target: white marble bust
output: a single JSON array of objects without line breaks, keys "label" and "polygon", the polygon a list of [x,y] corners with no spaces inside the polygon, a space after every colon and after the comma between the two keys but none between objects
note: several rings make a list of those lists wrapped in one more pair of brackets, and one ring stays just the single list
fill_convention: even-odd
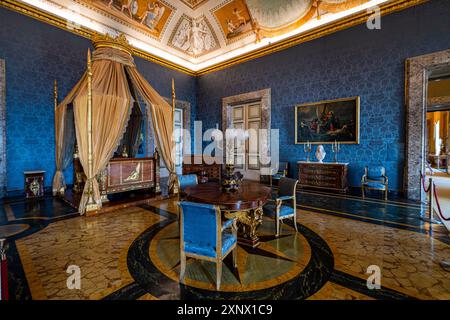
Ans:
[{"label": "white marble bust", "polygon": [[325,158],[326,154],[325,150],[324,149],[323,145],[319,145],[317,148],[315,155],[319,163],[322,163],[324,158]]}]

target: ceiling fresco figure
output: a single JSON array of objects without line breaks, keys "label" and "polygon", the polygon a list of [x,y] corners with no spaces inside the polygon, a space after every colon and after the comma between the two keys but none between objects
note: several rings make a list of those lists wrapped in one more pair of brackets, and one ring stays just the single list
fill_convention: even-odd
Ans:
[{"label": "ceiling fresco figure", "polygon": [[[121,12],[123,13],[125,9],[128,11],[130,18],[137,13],[139,6],[138,2],[134,0],[128,0],[126,1],[122,1],[123,4],[122,5]],[[111,2],[112,4],[112,1]]]},{"label": "ceiling fresco figure", "polygon": [[144,30],[157,37],[159,37],[173,11],[164,1],[144,0],[76,0],[79,2],[89,4],[94,8],[96,8],[105,13],[116,18],[115,20],[140,29]]},{"label": "ceiling fresco figure", "polygon": [[252,18],[249,12],[245,1],[241,0],[235,0],[226,4],[215,11],[214,12],[214,16],[221,26],[226,39],[231,40],[238,37],[240,38],[251,33],[253,29],[253,23]]},{"label": "ceiling fresco figure", "polygon": [[142,17],[141,22],[142,24],[146,24],[149,28],[154,29],[164,13],[165,9],[164,7],[160,6],[160,4],[156,1],[152,3],[149,3],[147,9],[141,17]]},{"label": "ceiling fresco figure", "polygon": [[218,47],[218,43],[207,22],[204,17],[195,20],[183,15],[180,21],[177,29],[168,43],[175,48],[184,52],[192,56],[198,56],[210,52]]}]

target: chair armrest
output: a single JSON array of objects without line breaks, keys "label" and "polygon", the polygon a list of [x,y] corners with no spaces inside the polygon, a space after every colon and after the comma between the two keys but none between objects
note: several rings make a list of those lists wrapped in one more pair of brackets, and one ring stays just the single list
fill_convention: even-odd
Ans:
[{"label": "chair armrest", "polygon": [[384,180],[384,184],[387,185],[388,185],[388,177],[385,175],[383,175]]},{"label": "chair armrest", "polygon": [[281,207],[282,203],[282,202],[290,200],[293,200],[294,198],[294,196],[280,196],[282,197],[277,197],[276,200],[276,205],[277,207]]},{"label": "chair armrest", "polygon": [[224,230],[229,228],[233,226],[233,224],[236,220],[238,218],[232,218],[234,219],[230,219],[223,221],[222,222],[222,231],[221,229],[222,233]]},{"label": "chair armrest", "polygon": [[361,179],[361,183],[363,184],[367,182],[367,176],[368,175],[364,174]]},{"label": "chair armrest", "polygon": [[291,200],[295,197],[293,196],[280,196],[282,197],[278,197],[275,199],[283,201],[287,200]]}]

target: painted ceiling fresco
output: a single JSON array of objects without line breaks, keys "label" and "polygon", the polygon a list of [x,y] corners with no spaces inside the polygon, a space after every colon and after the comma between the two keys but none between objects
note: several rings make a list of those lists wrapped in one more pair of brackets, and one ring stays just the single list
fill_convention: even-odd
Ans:
[{"label": "painted ceiling fresco", "polygon": [[194,71],[207,67],[263,47],[286,36],[291,36],[292,32],[306,30],[341,19],[346,16],[367,9],[373,5],[388,2],[393,0],[19,0],[22,2],[67,19],[71,24],[75,23],[101,33],[108,33],[112,35],[123,33],[134,47]]},{"label": "painted ceiling fresco", "polygon": [[78,2],[80,2],[97,9],[106,16],[113,17],[117,20],[122,22],[126,25],[130,25],[136,28],[142,29],[143,32],[147,32],[156,37],[159,38],[170,17],[174,11],[174,8],[164,1],[132,0],[83,0]]},{"label": "painted ceiling fresco", "polygon": [[192,9],[194,9],[201,5],[205,3],[210,0],[179,0],[184,3]]}]

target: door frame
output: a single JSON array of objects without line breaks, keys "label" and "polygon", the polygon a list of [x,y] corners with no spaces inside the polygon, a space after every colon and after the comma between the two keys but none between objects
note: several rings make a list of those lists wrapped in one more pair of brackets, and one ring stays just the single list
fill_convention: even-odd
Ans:
[{"label": "door frame", "polygon": [[0,59],[0,197],[6,196],[7,188],[7,165],[6,142],[6,64],[4,59]]},{"label": "door frame", "polygon": [[[188,129],[191,133],[191,104],[187,101],[175,99],[175,108],[183,110],[183,129]],[[149,156],[152,156],[154,149],[156,145],[154,139],[153,133],[153,129],[151,115],[147,115],[147,128],[146,133],[147,137],[150,137],[147,142],[147,147],[149,151]],[[190,140],[188,136],[184,135],[183,138],[183,156],[186,156],[187,149],[192,150],[192,145]],[[166,167],[162,158],[160,158],[160,177],[165,178],[169,177],[169,173]],[[172,105],[172,98],[163,97],[163,99],[171,105]],[[186,148],[187,145],[191,148]]]},{"label": "door frame", "polygon": [[426,150],[426,120],[428,89],[428,82],[431,72],[444,66],[450,65],[450,49],[407,59],[405,65],[405,93],[406,115],[406,140],[404,182],[404,188],[408,199],[417,200],[425,200],[425,194],[420,184],[420,172],[425,172]]},{"label": "door frame", "polygon": [[[222,99],[222,130],[224,131],[229,128],[232,122],[232,110],[233,106],[251,103],[251,102],[260,101],[261,105],[261,129],[271,129],[271,88],[260,90],[241,94],[232,96],[226,97]],[[267,148],[260,150],[260,157],[266,157],[270,160],[270,132],[269,130],[268,144]]]},{"label": "door frame", "polygon": [[[260,100],[257,100],[243,104],[233,105],[231,106],[232,112],[232,117],[233,127],[236,127],[236,123],[243,123],[243,130],[249,130],[249,124],[256,122],[258,123],[258,128],[261,128],[261,104]],[[260,180],[261,164],[258,162],[258,166],[254,168],[250,168],[250,160],[251,156],[250,149],[250,140],[246,139],[243,146],[244,158],[243,167],[241,168],[235,165],[235,169],[241,169],[245,179],[258,181]],[[258,109],[258,117],[249,117],[250,112],[249,108],[257,105]],[[234,117],[236,108],[242,108],[242,119],[237,121]],[[257,151],[252,155],[257,155],[259,160],[260,149],[259,142],[259,136],[257,139]]]}]

